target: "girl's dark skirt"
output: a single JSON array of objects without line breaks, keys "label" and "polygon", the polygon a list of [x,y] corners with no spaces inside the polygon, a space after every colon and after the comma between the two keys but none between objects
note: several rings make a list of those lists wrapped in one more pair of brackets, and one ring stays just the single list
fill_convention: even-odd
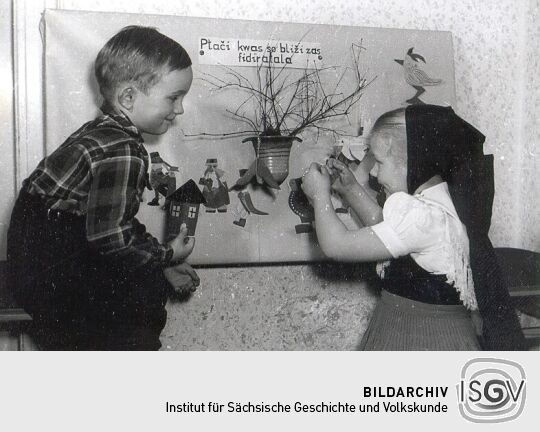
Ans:
[{"label": "girl's dark skirt", "polygon": [[15,299],[34,318],[30,334],[39,347],[46,350],[154,350],[160,348],[159,335],[166,322],[166,304],[168,284],[160,268],[149,266],[133,269],[109,257],[101,255],[91,248],[86,239],[85,218],[64,212],[49,210],[39,197],[21,191],[14,208],[8,233],[8,267],[9,283]]},{"label": "girl's dark skirt", "polygon": [[420,350],[445,351],[478,350],[480,349],[475,330],[469,311],[463,305],[435,305],[412,300],[384,291],[376,307],[372,318],[359,346],[359,350],[382,351],[416,351]]}]

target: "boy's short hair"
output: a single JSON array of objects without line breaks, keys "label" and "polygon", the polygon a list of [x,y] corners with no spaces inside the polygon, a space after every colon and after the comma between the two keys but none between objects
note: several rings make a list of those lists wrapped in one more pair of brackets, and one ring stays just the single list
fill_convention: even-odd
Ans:
[{"label": "boy's short hair", "polygon": [[146,92],[157,83],[163,74],[191,66],[192,62],[186,50],[178,43],[172,39],[162,34],[156,28],[139,26],[129,26],[124,28],[109,40],[98,53],[95,63],[95,73],[101,93],[105,99],[110,100],[114,91],[121,82],[133,82],[139,90]]}]

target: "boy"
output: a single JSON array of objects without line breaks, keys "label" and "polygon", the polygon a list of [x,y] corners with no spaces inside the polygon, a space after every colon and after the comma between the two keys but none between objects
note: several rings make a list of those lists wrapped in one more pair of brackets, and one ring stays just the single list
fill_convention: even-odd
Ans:
[{"label": "boy", "polygon": [[[43,160],[23,185],[12,214],[8,238],[8,266],[11,286],[19,303],[33,318],[32,335],[40,348],[69,350],[160,349],[159,335],[166,322],[165,304],[170,283],[177,290],[194,290],[199,280],[188,265],[176,265],[191,254],[195,239],[186,240],[186,228],[168,244],[159,243],[135,217],[147,183],[148,159],[141,133],[161,135],[166,132],[176,116],[183,113],[182,101],[190,88],[192,80],[191,59],[182,46],[152,28],[131,26],[123,29],[105,44],[95,60],[95,73],[104,101],[101,116],[85,124],[74,133],[54,152]],[[184,284],[186,274],[192,278]]]}]

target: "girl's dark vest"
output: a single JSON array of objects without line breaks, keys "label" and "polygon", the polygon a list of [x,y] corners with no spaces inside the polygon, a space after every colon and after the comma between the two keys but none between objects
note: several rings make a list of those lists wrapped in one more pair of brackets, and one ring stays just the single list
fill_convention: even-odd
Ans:
[{"label": "girl's dark vest", "polygon": [[413,300],[431,304],[442,305],[457,305],[462,304],[459,298],[459,294],[455,288],[447,282],[446,276],[442,275],[434,275],[421,268],[409,255],[401,258],[392,260],[389,266],[385,268],[384,277],[382,281],[382,287],[388,292]]}]

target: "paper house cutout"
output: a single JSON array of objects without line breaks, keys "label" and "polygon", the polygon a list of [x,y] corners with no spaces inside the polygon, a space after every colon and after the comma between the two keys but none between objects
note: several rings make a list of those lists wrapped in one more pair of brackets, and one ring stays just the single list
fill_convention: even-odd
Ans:
[{"label": "paper house cutout", "polygon": [[179,234],[181,225],[185,222],[188,232],[188,236],[194,236],[199,215],[200,204],[205,204],[206,202],[204,197],[200,190],[194,181],[191,179],[167,197],[168,204],[167,207],[168,214],[167,221],[167,238],[170,239],[175,237]]}]

